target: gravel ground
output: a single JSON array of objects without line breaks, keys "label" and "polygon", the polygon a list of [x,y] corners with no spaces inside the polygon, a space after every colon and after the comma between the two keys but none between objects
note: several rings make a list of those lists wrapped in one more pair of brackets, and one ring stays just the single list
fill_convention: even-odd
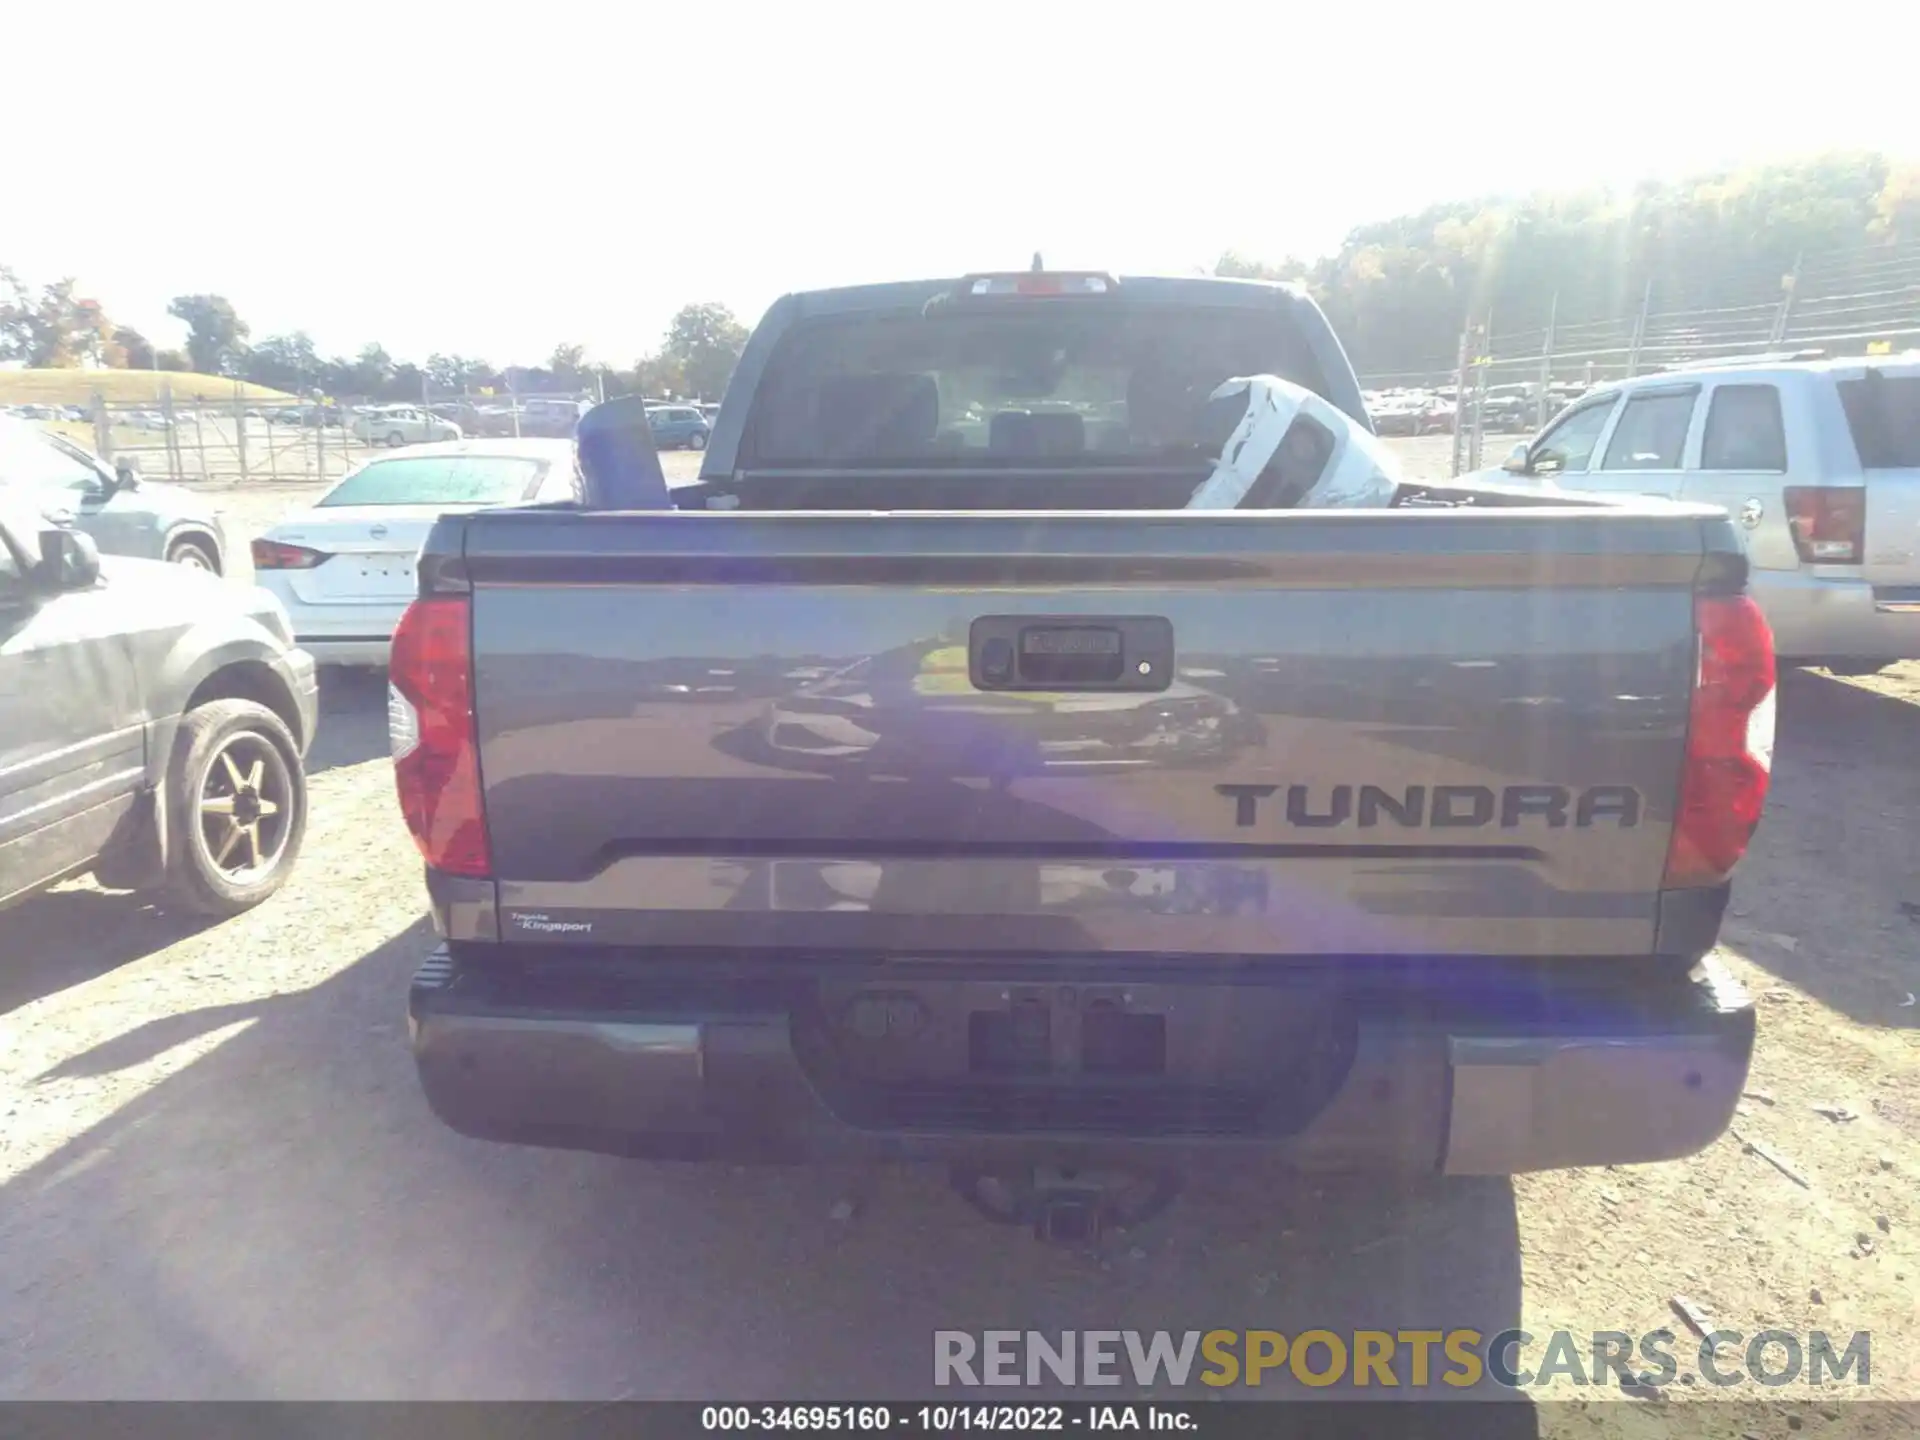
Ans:
[{"label": "gravel ground", "polygon": [[[924,1393],[934,1328],[1451,1327],[1646,1331],[1678,1324],[1669,1301],[1685,1294],[1729,1330],[1873,1331],[1871,1397],[1920,1399],[1920,1030],[1920,873],[1911,821],[1920,810],[1920,664],[1858,682],[1798,671],[1784,678],[1774,800],[1736,892],[1722,952],[1761,1002],[1761,1042],[1738,1132],[1685,1163],[1482,1182],[1305,1182],[1270,1173],[1200,1174],[1171,1214],[1095,1254],[1054,1251],[981,1223],[925,1171],[652,1166],[486,1146],[455,1137],[431,1119],[414,1085],[401,1010],[406,979],[428,940],[416,861],[392,799],[380,688],[368,682],[329,684],[312,764],[313,819],[298,872],[280,897],[240,919],[197,930],[128,898],[77,883],[0,916],[0,1398],[849,1397]],[[1556,1380],[1549,1432],[1608,1434],[1652,1408]],[[304,497],[285,491],[225,492],[230,522],[244,532]]]}]

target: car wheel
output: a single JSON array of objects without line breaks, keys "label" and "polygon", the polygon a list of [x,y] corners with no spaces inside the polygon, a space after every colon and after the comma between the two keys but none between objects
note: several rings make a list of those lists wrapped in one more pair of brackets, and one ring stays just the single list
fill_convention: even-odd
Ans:
[{"label": "car wheel", "polygon": [[687,442],[688,448],[697,451],[704,451],[707,444],[707,438],[704,434],[694,433]]},{"label": "car wheel", "polygon": [[191,568],[219,574],[219,566],[204,541],[183,539],[176,542],[168,549],[166,560]]},{"label": "car wheel", "polygon": [[307,816],[307,788],[298,748],[282,720],[254,701],[227,699],[196,707],[183,718],[175,737],[166,784],[169,843],[167,893],[174,902],[197,913],[220,918],[237,914],[265,900],[282,886],[300,850]]},{"label": "car wheel", "polygon": [[405,443],[404,437],[401,432],[396,431],[390,433],[386,438],[386,443],[389,448],[397,448],[401,446]]}]

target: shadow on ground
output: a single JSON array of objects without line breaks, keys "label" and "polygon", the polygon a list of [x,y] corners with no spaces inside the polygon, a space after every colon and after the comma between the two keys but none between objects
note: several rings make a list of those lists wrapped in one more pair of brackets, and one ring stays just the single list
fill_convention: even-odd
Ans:
[{"label": "shadow on ground", "polygon": [[1772,790],[1753,846],[1738,872],[1723,938],[1754,962],[1859,1023],[1895,1027],[1920,1027],[1920,1004],[1903,1005],[1904,997],[1920,990],[1920,846],[1911,817],[1920,812],[1920,706],[1810,670],[1782,673]]},{"label": "shadow on ground", "polygon": [[389,755],[390,745],[387,727],[387,683],[384,669],[327,667],[321,670],[319,721],[305,764],[310,776]]},{"label": "shadow on ground", "polygon": [[145,896],[73,887],[41,894],[0,913],[0,1014],[8,1013],[36,1000],[86,982],[163,949],[218,922],[203,917],[165,912]]},{"label": "shadow on ground", "polygon": [[[155,1020],[62,1061],[34,1084],[94,1083],[237,1020],[244,1028],[18,1177],[0,1198],[0,1393],[4,1398],[826,1398],[930,1396],[935,1329],[1332,1329],[1472,1326],[1488,1335],[1519,1321],[1521,1284],[1513,1194],[1505,1182],[1372,1181],[1318,1184],[1242,1166],[1200,1174],[1171,1213],[1095,1255],[1042,1248],[1024,1233],[985,1224],[925,1170],[651,1165],[482,1145],[440,1128],[419,1098],[406,1047],[403,989],[429,937],[416,925],[312,989]],[[1514,1405],[1504,1418],[1533,1434],[1532,1407]],[[851,1221],[830,1218],[846,1197],[858,1201]]]}]

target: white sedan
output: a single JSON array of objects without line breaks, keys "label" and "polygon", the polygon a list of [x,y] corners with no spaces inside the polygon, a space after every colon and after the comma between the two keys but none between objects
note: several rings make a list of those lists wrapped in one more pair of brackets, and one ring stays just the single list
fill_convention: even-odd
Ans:
[{"label": "white sedan", "polygon": [[358,413],[350,422],[350,435],[364,442],[395,447],[410,444],[460,440],[464,434],[457,424],[416,408],[406,407],[392,407]]},{"label": "white sedan", "polygon": [[296,641],[324,665],[386,665],[394,627],[416,592],[415,561],[436,517],[497,506],[572,500],[578,493],[574,446],[570,440],[501,438],[423,445],[361,464],[310,507],[269,528],[251,545],[256,581],[278,596],[290,617]]}]

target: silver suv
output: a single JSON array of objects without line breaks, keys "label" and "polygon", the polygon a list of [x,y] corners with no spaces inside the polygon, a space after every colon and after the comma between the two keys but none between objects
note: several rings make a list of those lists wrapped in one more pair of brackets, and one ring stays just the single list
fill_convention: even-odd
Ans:
[{"label": "silver suv", "polygon": [[1503,469],[1557,489],[1660,496],[1721,506],[1736,521],[1746,542],[1753,593],[1774,632],[1778,652],[1784,660],[1824,664],[1838,673],[1867,673],[1895,661],[1920,658],[1920,352],[1883,357],[1725,362],[1642,376],[1596,389],[1561,413],[1534,440],[1515,446]]}]

